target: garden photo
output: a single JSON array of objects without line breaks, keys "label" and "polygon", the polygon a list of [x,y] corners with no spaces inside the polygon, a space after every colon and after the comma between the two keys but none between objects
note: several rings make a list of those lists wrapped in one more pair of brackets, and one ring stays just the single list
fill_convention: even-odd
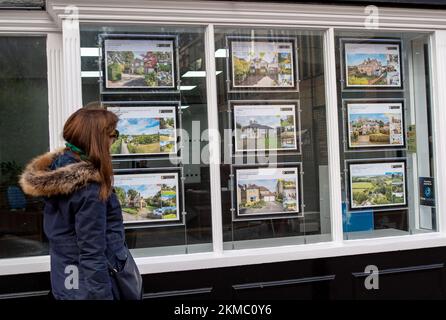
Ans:
[{"label": "garden photo", "polygon": [[389,44],[375,43],[345,43],[345,50],[346,87],[402,87],[399,47],[398,43]]},{"label": "garden photo", "polygon": [[236,148],[236,152],[249,151],[257,151],[266,150],[270,151],[277,150],[297,150],[297,137],[296,120],[295,105],[234,105],[234,112],[235,132]]},{"label": "garden photo", "polygon": [[243,169],[237,170],[237,213],[241,216],[247,215],[278,214],[299,213],[298,172],[297,168],[277,169],[260,169]]},{"label": "garden photo", "polygon": [[350,181],[351,209],[393,206],[401,206],[406,204],[405,169],[405,162],[398,162],[387,163],[350,164]]},{"label": "garden photo", "polygon": [[117,129],[120,133],[119,138],[111,145],[111,153],[114,155],[151,155],[176,153],[177,149],[176,122],[176,107],[129,107],[127,108],[113,107],[107,109],[117,114],[119,118]]},{"label": "garden photo", "polygon": [[105,56],[105,82],[106,88],[175,88],[175,77],[173,48],[174,44],[173,40],[127,40],[107,39],[104,44]]},{"label": "garden photo", "polygon": [[293,42],[254,41],[238,41],[232,40],[231,45],[232,73],[233,88],[248,88],[252,87],[269,88],[291,88],[295,86],[294,71],[294,63]]},{"label": "garden photo", "polygon": [[393,147],[404,146],[403,116],[401,103],[393,104],[381,103],[359,104],[353,104],[347,104],[348,122],[349,147],[353,148],[368,147]]},{"label": "garden photo", "polygon": [[151,174],[129,175],[115,175],[114,180],[114,189],[117,197],[122,207],[124,222],[145,222],[156,221],[179,220],[178,199],[178,178],[177,173],[170,173],[168,174]]}]

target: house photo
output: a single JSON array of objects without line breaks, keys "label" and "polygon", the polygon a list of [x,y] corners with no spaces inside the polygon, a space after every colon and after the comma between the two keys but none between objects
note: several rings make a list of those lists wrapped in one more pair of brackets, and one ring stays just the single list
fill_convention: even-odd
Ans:
[{"label": "house photo", "polygon": [[404,146],[403,110],[402,103],[358,103],[348,102],[347,106],[348,130],[349,148],[359,148],[396,147]]},{"label": "house photo", "polygon": [[268,175],[268,169],[259,169],[257,175],[250,175],[257,170],[251,169],[245,169],[241,170],[237,170],[237,203],[239,216],[252,215],[291,213],[298,213],[299,208],[297,172],[294,168],[288,174],[284,175],[280,173],[281,169],[277,169],[278,173],[275,177]]},{"label": "house photo", "polygon": [[175,88],[174,51],[174,40],[156,40],[148,39],[144,40],[136,39],[104,39],[105,62],[106,66],[105,71],[105,82],[106,88],[115,88],[119,89],[128,88]]},{"label": "house photo", "polygon": [[108,109],[118,115],[119,119],[117,126],[120,136],[111,146],[111,153],[118,156],[125,155],[166,155],[176,153],[177,149],[176,106],[159,107],[155,106],[133,106],[131,107],[109,107]]},{"label": "house photo", "polygon": [[251,151],[268,151],[291,150],[298,150],[297,139],[297,122],[296,118],[295,105],[280,105],[276,104],[264,105],[259,104],[255,105],[241,105],[235,104],[234,108],[235,148],[236,152]]},{"label": "house photo", "polygon": [[124,222],[131,223],[135,223],[179,220],[178,207],[178,187],[177,174],[168,175],[169,179],[164,179],[162,174],[117,175],[115,176],[114,189],[122,208]]},{"label": "house photo", "polygon": [[232,77],[234,88],[250,88],[254,87],[267,88],[285,88],[294,87],[295,80],[294,77],[294,67],[293,63],[294,55],[292,42],[271,42],[254,39],[250,41],[231,40]]},{"label": "house photo", "polygon": [[359,43],[351,42],[346,38],[344,45],[345,55],[346,87],[401,87],[402,82],[400,70],[401,70],[399,55],[399,51],[400,47],[398,43],[391,43],[387,44],[376,42],[363,42]]}]

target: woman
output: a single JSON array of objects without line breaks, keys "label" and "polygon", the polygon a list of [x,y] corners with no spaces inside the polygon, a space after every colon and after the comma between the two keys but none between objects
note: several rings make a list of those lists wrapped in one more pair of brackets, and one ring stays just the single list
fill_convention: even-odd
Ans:
[{"label": "woman", "polygon": [[63,138],[67,141],[65,149],[41,155],[29,163],[21,177],[20,183],[25,193],[34,196],[45,196],[44,223],[44,230],[49,240],[50,247],[52,295],[57,299],[119,299],[119,291],[114,278],[109,269],[121,270],[129,254],[125,243],[123,221],[120,205],[112,189],[112,166],[109,148],[119,134],[116,129],[118,118],[114,113],[101,109],[80,109],[70,116],[64,125]]}]

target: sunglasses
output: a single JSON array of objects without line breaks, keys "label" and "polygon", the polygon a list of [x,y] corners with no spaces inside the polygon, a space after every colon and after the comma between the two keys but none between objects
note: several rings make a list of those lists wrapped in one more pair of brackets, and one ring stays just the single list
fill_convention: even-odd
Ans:
[{"label": "sunglasses", "polygon": [[115,129],[114,131],[110,136],[110,138],[117,139],[119,138],[119,131]]}]

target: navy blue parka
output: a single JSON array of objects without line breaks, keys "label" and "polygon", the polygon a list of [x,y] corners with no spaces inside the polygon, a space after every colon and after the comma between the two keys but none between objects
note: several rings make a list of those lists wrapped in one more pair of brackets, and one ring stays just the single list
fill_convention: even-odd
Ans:
[{"label": "navy blue parka", "polygon": [[112,277],[109,272],[109,264],[119,270],[124,264],[127,258],[127,252],[125,245],[123,221],[121,208],[116,196],[113,192],[106,201],[101,201],[99,197],[100,183],[101,179],[98,171],[88,161],[82,161],[70,151],[64,150],[57,152],[44,154],[30,162],[21,177],[20,183],[24,192],[31,195],[44,197],[45,201],[44,218],[44,230],[50,246],[52,295],[57,299],[99,299],[104,300],[119,299],[119,295]]}]

